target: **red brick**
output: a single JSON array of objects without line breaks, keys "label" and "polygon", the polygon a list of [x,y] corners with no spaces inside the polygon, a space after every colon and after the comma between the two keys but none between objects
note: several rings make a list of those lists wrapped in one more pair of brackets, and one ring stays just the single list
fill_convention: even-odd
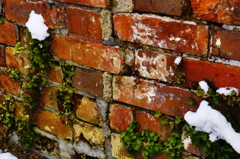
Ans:
[{"label": "red brick", "polygon": [[59,83],[62,83],[63,78],[63,74],[61,68],[57,67],[53,67],[55,68],[49,68],[48,75],[48,80]]},{"label": "red brick", "polygon": [[14,48],[10,47],[6,47],[5,51],[6,59],[6,66],[9,68],[14,67],[12,68],[17,68],[21,74],[27,75],[29,71],[27,70],[29,69],[25,69],[24,66],[26,66],[30,64],[29,60],[28,59],[28,54],[24,52],[21,52],[15,53],[14,50],[15,52]]},{"label": "red brick", "polygon": [[0,43],[4,43],[10,45],[15,45],[17,40],[17,36],[15,28],[13,23],[10,23],[6,21],[5,20],[4,24],[0,25]]},{"label": "red brick", "polygon": [[102,37],[101,17],[101,13],[97,12],[99,11],[93,10],[94,9],[89,10],[82,8],[77,8],[72,6],[68,6],[67,8],[68,18],[68,28],[69,32],[83,35],[94,38],[101,39]]},{"label": "red brick", "polygon": [[227,30],[222,30],[219,28],[215,27],[212,29],[211,54],[212,55],[227,58],[240,61],[240,57],[239,53],[240,47],[239,43],[240,39],[240,32],[236,32]]},{"label": "red brick", "polygon": [[21,83],[16,81],[13,81],[9,76],[9,74],[3,71],[0,71],[0,90],[6,91],[8,93],[15,94],[13,95],[19,96],[20,94],[20,89]]},{"label": "red brick", "polygon": [[[136,78],[132,77],[122,76],[114,76],[113,81],[113,99],[118,101],[137,106],[154,111],[159,110],[163,113],[168,115],[175,116],[183,117],[186,112],[190,110],[196,111],[199,99],[199,98],[190,93],[189,91],[177,88],[172,87],[162,84],[158,83],[154,83],[146,80],[140,80],[135,83]],[[194,98],[197,102],[194,103],[194,105],[188,105],[188,98]]]},{"label": "red brick", "polygon": [[135,0],[135,10],[149,12],[165,14],[170,15],[178,16],[182,16],[183,10],[184,12],[184,8],[186,5],[186,0]]},{"label": "red brick", "polygon": [[74,87],[82,91],[95,95],[99,96],[103,96],[103,77],[102,73],[87,69],[77,68],[75,70],[75,74],[72,78],[73,86]]},{"label": "red brick", "polygon": [[101,113],[98,108],[97,105],[96,101],[86,97],[83,97],[81,100],[80,105],[78,105],[76,112],[77,119],[78,118],[84,120],[91,123],[100,125],[101,126],[103,121]]},{"label": "red brick", "polygon": [[181,52],[185,52],[198,55],[206,55],[208,46],[208,26],[200,25],[196,25],[195,23],[191,22],[175,20],[167,17],[164,17],[151,15],[129,14],[115,14],[113,17],[114,26],[114,30],[119,38],[124,41],[128,41],[133,42],[137,39],[143,44],[150,45],[172,50]]},{"label": "red brick", "polygon": [[193,12],[198,15],[198,17],[202,19],[203,20],[215,22],[219,23],[234,24],[239,25],[240,23],[240,4],[239,0],[224,1],[216,0],[200,0],[202,1],[196,0],[190,0],[192,9],[193,9]]},{"label": "red brick", "polygon": [[166,82],[172,82],[174,78],[174,75],[176,66],[174,65],[174,61],[176,57],[172,56],[157,52],[148,51],[138,50],[140,51],[136,51],[135,62],[136,68],[140,74],[142,76],[148,78],[157,79]]},{"label": "red brick", "polygon": [[240,89],[240,83],[235,80],[240,78],[240,67],[236,66],[232,66],[216,63],[198,60],[188,59],[184,59],[182,65],[183,63],[183,70],[186,74],[186,81],[188,81],[184,83],[184,86],[192,88],[195,88],[193,87],[195,83],[208,78],[212,80],[214,82],[213,84],[217,87],[224,87],[231,86]]},{"label": "red brick", "polygon": [[111,128],[112,128],[119,131],[126,131],[127,126],[131,124],[133,120],[133,109],[131,108],[122,106],[118,104],[114,104],[110,105],[110,112],[109,116],[110,124]]},{"label": "red brick", "polygon": [[171,131],[170,126],[169,124],[165,125],[162,125],[160,122],[160,120],[163,118],[158,118],[154,116],[143,111],[139,111],[137,110],[135,111],[136,117],[136,121],[140,123],[140,126],[139,131],[142,132],[142,130],[148,130],[157,133],[159,136],[161,141],[166,142],[167,140],[171,135]]},{"label": "red brick", "polygon": [[4,50],[4,45],[0,45],[0,64],[1,66],[5,66],[5,56],[4,52],[5,48]]},{"label": "red brick", "polygon": [[49,7],[47,3],[44,3],[40,1],[36,2],[28,2],[21,0],[3,0],[4,8],[4,12],[7,19],[13,21],[25,24],[28,20],[31,10],[33,10],[37,13],[40,14],[44,17],[46,25],[51,28],[54,29],[60,29],[66,27],[66,14],[64,8],[64,6],[56,5],[52,5],[51,8]]},{"label": "red brick", "polygon": [[[52,97],[52,92],[55,96],[57,93],[57,89],[55,88],[48,87],[48,88],[46,87],[41,90],[45,93],[43,94],[42,94],[40,98],[41,102],[43,102],[44,106],[46,106],[52,108],[56,110],[58,110],[57,99]],[[52,100],[49,99],[52,98],[54,99]],[[51,94],[51,95],[49,94],[50,92]]]},{"label": "red brick", "polygon": [[58,0],[58,1],[71,3],[83,5],[87,6],[96,7],[103,8],[107,8],[107,3],[111,0]]},{"label": "red brick", "polygon": [[123,65],[123,57],[119,49],[117,48],[112,47],[85,41],[82,40],[77,38],[57,34],[54,37],[52,44],[53,55],[61,59],[77,62],[77,63],[91,67],[102,70],[117,74],[120,72],[121,68]]},{"label": "red brick", "polygon": [[72,139],[72,128],[69,126],[63,123],[60,117],[54,113],[47,111],[43,111],[42,109],[42,111],[38,113],[34,113],[33,117],[37,120],[35,124],[41,129],[51,133],[58,136],[69,139]]}]

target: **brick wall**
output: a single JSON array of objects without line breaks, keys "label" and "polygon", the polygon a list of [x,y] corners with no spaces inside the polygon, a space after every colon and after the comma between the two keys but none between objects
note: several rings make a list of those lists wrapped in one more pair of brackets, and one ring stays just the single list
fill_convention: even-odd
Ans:
[{"label": "brick wall", "polygon": [[[28,63],[26,51],[20,54],[14,54],[14,45],[19,41],[23,44],[29,43],[24,36],[24,27],[32,10],[43,15],[46,24],[51,30],[51,44],[52,54],[57,61],[63,60],[75,67],[75,74],[72,78],[72,85],[79,101],[75,106],[75,113],[76,117],[73,126],[68,126],[62,121],[59,115],[59,109],[50,102],[48,93],[51,89],[56,90],[56,86],[62,83],[64,72],[57,67],[49,69],[48,78],[51,84],[51,88],[44,88],[44,93],[40,98],[45,105],[41,112],[34,115],[37,120],[35,130],[39,136],[46,136],[50,143],[54,144],[54,149],[50,151],[40,150],[50,157],[54,156],[58,158],[71,158],[76,152],[99,158],[132,158],[125,151],[123,145],[120,141],[120,131],[124,130],[134,119],[141,124],[141,129],[148,129],[155,132],[161,136],[161,140],[165,141],[169,135],[169,126],[160,125],[160,118],[153,117],[154,112],[159,110],[164,114],[174,117],[178,116],[182,118],[187,111],[197,109],[200,98],[194,93],[197,83],[202,80],[207,80],[217,87],[231,86],[240,89],[240,85],[237,81],[240,77],[240,26],[240,3],[236,0],[227,1],[228,3],[216,0],[115,0],[119,3],[115,6],[108,6],[113,2],[109,0],[0,0],[0,20],[4,20],[4,24],[0,25],[0,87],[2,91],[15,95],[21,105],[21,93],[22,83],[11,80],[5,68],[15,67],[25,76],[28,71],[24,68]],[[185,81],[180,84],[176,81],[180,72],[186,73]],[[179,66],[173,62],[179,56],[183,57]],[[192,106],[188,102],[189,97],[196,101]],[[164,154],[152,158],[167,158]],[[193,148],[190,152],[197,154],[197,150]]]}]

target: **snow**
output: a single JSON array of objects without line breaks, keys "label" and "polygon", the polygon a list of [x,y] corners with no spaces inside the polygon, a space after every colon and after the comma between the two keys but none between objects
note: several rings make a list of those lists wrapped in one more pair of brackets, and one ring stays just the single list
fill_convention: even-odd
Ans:
[{"label": "snow", "polygon": [[229,143],[237,153],[240,153],[240,133],[235,132],[231,125],[226,119],[220,112],[216,110],[211,108],[211,107],[207,101],[203,100],[200,104],[199,109],[195,112],[189,111],[185,114],[184,118],[188,123],[189,125],[194,126],[196,131],[202,131],[208,133],[209,133],[209,140],[213,142],[219,139],[222,139]]},{"label": "snow", "polygon": [[239,90],[237,88],[231,87],[222,87],[216,90],[216,92],[220,94],[222,94],[226,96],[227,96],[231,95],[232,91],[234,91],[238,94],[235,95],[238,95],[239,94]]},{"label": "snow", "polygon": [[205,93],[207,93],[209,88],[208,84],[204,81],[201,81],[200,80],[199,85],[201,88],[202,89],[203,89]]},{"label": "snow", "polygon": [[218,39],[216,41],[216,46],[219,48],[221,45],[221,41],[222,40]]},{"label": "snow", "polygon": [[6,152],[8,153],[0,153],[0,159],[19,159],[10,153],[8,152]]},{"label": "snow", "polygon": [[26,25],[28,29],[31,33],[33,39],[38,39],[40,41],[45,40],[45,38],[49,36],[49,33],[47,33],[48,28],[44,23],[44,19],[41,14],[36,14],[35,11],[32,10],[30,14],[30,16],[27,23],[26,24]]},{"label": "snow", "polygon": [[174,60],[174,64],[179,65],[182,59],[182,58],[183,57],[179,56]]}]

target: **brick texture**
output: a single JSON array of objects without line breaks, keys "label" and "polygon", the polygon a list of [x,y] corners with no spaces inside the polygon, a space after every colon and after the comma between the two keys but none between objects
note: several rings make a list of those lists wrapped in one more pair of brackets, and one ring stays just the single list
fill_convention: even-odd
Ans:
[{"label": "brick texture", "polygon": [[103,77],[102,73],[87,69],[77,68],[75,70],[75,74],[72,78],[72,82],[74,87],[82,91],[95,95],[99,96],[103,96]]},{"label": "brick texture", "polygon": [[[113,98],[118,101],[130,104],[141,107],[146,109],[155,110],[153,111],[159,110],[163,113],[169,115],[183,117],[186,112],[191,110],[194,111],[197,109],[197,104],[199,100],[196,96],[193,95],[188,91],[177,88],[170,87],[162,84],[158,84],[144,80],[136,81],[134,77],[120,76],[114,76],[113,81]],[[196,101],[194,105],[190,105],[185,101],[188,101],[188,98],[194,98]]]},{"label": "brick texture", "polygon": [[4,24],[0,25],[0,43],[4,43],[10,45],[15,45],[17,40],[17,36],[14,25],[15,24],[5,21]]},{"label": "brick texture", "polygon": [[106,8],[108,7],[107,4],[110,0],[58,0],[58,1],[71,3],[76,4],[84,5],[86,6],[97,7],[102,8]]},{"label": "brick texture", "polygon": [[5,66],[5,52],[4,54],[5,47],[2,45],[0,45],[0,64],[1,66]]},{"label": "brick texture", "polygon": [[203,20],[215,22],[219,23],[234,24],[239,25],[240,23],[240,7],[239,9],[240,2],[237,0],[226,1],[214,0],[200,0],[202,1],[196,0],[190,0],[193,11],[197,16]]},{"label": "brick texture", "polygon": [[135,0],[135,10],[148,12],[157,13],[166,14],[168,15],[181,16],[184,10],[184,8],[186,4],[186,0]]},{"label": "brick texture", "polygon": [[[55,109],[53,110],[58,110],[58,107],[56,98],[53,97],[52,94],[56,95],[57,94],[57,90],[58,89],[49,87],[47,88],[48,87],[44,88],[41,90],[45,93],[43,94],[41,94],[40,101],[41,99],[41,103],[42,101],[45,107],[46,106]],[[52,100],[50,99],[51,97],[52,99]]]},{"label": "brick texture", "polygon": [[49,68],[48,75],[48,80],[59,83],[62,83],[63,78],[63,74],[61,68],[59,67],[55,67],[53,68]]},{"label": "brick texture", "polygon": [[101,12],[100,14],[97,10],[90,9],[92,10],[88,10],[83,8],[77,8],[72,6],[68,6],[67,8],[68,18],[68,26],[69,32],[74,33],[80,34],[86,36],[95,38],[100,39],[102,38],[101,16]]},{"label": "brick texture", "polygon": [[13,21],[25,24],[27,21],[29,17],[31,10],[34,10],[36,13],[41,14],[44,18],[45,22],[47,26],[53,29],[60,29],[66,27],[66,13],[63,6],[59,5],[52,5],[51,8],[47,4],[40,1],[36,2],[31,2],[20,0],[10,0],[12,1],[7,0],[3,0],[4,8],[4,13],[7,19]]},{"label": "brick texture", "polygon": [[129,41],[133,42],[137,39],[143,44],[150,45],[181,52],[185,52],[198,55],[206,55],[208,46],[208,27],[203,25],[197,25],[191,22],[191,23],[184,21],[179,21],[166,17],[152,15],[128,14],[119,14],[114,14],[113,18],[114,26],[114,30],[119,38],[124,41]]},{"label": "brick texture", "polygon": [[239,43],[240,39],[240,32],[231,31],[227,30],[223,30],[217,27],[214,27],[212,30],[211,50],[211,55],[222,57],[226,58],[240,61],[240,57],[239,53],[240,47]]},{"label": "brick texture", "polygon": [[62,35],[58,34],[60,35],[55,35],[52,43],[53,55],[61,59],[77,62],[77,63],[91,67],[113,73],[119,73],[123,64],[123,57],[119,49],[112,47],[106,46],[99,44],[89,42],[76,38]]}]

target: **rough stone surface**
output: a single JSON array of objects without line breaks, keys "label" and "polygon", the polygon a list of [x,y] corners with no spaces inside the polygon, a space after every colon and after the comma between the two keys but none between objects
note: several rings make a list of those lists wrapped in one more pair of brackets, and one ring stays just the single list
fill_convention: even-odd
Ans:
[{"label": "rough stone surface", "polygon": [[64,138],[68,139],[72,139],[72,128],[64,123],[59,116],[52,112],[46,111],[42,111],[39,113],[34,113],[33,117],[36,119],[36,125],[41,129],[56,135],[61,137]]},{"label": "rough stone surface", "polygon": [[101,72],[99,72],[87,69],[77,68],[75,70],[75,75],[72,77],[73,85],[76,88],[87,93],[88,93],[99,96],[103,96],[103,76]]},{"label": "rough stone surface", "polygon": [[133,108],[126,107],[118,104],[113,104],[111,105],[110,106],[110,112],[109,116],[110,124],[111,128],[112,128],[119,131],[126,131],[127,126],[131,124],[133,120]]},{"label": "rough stone surface", "polygon": [[215,26],[212,30],[212,34],[211,45],[211,55],[222,57],[226,58],[240,61],[240,55],[239,53],[240,47],[239,43],[240,39],[240,32],[231,31],[227,30],[221,30],[220,28],[216,27]]},{"label": "rough stone surface", "polygon": [[143,44],[155,46],[176,51],[181,52],[185,52],[198,55],[206,55],[208,46],[208,26],[201,25],[197,25],[193,22],[175,20],[168,17],[163,17],[154,15],[150,15],[142,14],[144,15],[136,14],[122,14],[120,13],[113,16],[114,30],[119,38],[124,41],[134,42],[138,40]]},{"label": "rough stone surface", "polygon": [[200,0],[202,1],[196,0],[190,0],[191,5],[194,13],[198,15],[197,16],[203,20],[215,22],[220,23],[230,24],[234,24],[239,25],[240,23],[240,4],[239,0],[228,0],[224,1],[218,0]]},{"label": "rough stone surface", "polygon": [[112,11],[113,13],[122,12],[126,12],[124,13],[128,12],[132,12],[134,8],[134,3],[133,1],[135,0],[115,0],[117,3],[117,5],[113,7]]},{"label": "rough stone surface", "polygon": [[21,52],[23,51],[16,53],[18,52],[15,52],[14,48],[10,47],[6,47],[5,51],[6,59],[6,66],[9,68],[14,67],[12,68],[17,68],[21,74],[27,75],[29,71],[29,70],[24,68],[24,66],[26,66],[30,64],[29,60],[28,59],[28,54],[24,52]]},{"label": "rough stone surface", "polygon": [[135,0],[135,10],[148,12],[159,13],[164,14],[177,16],[181,16],[184,10],[184,8],[186,5],[186,0]]},{"label": "rough stone surface", "polygon": [[113,73],[119,73],[123,64],[123,57],[119,49],[89,42],[79,39],[67,36],[61,35],[55,35],[52,43],[53,55],[56,56],[61,59],[77,62],[77,63],[91,67]]},{"label": "rough stone surface", "polygon": [[[159,110],[163,113],[168,115],[175,116],[183,117],[186,112],[191,110],[194,111],[197,109],[197,104],[199,101],[199,99],[188,91],[177,88],[170,87],[163,84],[159,84],[144,80],[140,80],[135,83],[136,78],[132,77],[122,76],[114,76],[113,81],[113,99],[122,102],[130,104],[141,107],[146,109],[155,110],[153,111]],[[188,101],[188,98],[192,98],[197,101],[194,105],[190,105],[185,101]]]},{"label": "rough stone surface", "polygon": [[104,72],[103,75],[103,87],[104,85],[103,92],[103,99],[108,102],[110,102],[112,99],[112,74],[108,73],[109,72]]},{"label": "rough stone surface", "polygon": [[112,34],[112,13],[108,10],[103,9],[101,12],[101,20],[102,34],[102,38],[105,40],[109,40],[107,39],[111,38]]},{"label": "rough stone surface", "polygon": [[69,5],[67,8],[68,18],[68,26],[69,32],[74,33],[80,34],[86,36],[95,38],[100,39],[102,38],[101,16],[101,12],[100,14],[97,10],[90,9],[92,10],[88,10],[83,8],[79,8],[72,6]]},{"label": "rough stone surface", "polygon": [[78,118],[94,124],[100,125],[101,126],[103,121],[102,116],[97,106],[97,105],[96,101],[86,97],[83,97],[80,102],[80,106],[79,104],[76,111],[76,117]]},{"label": "rough stone surface", "polygon": [[10,45],[15,45],[17,40],[17,36],[14,25],[15,24],[5,21],[4,24],[0,25],[0,43],[4,43]]}]

